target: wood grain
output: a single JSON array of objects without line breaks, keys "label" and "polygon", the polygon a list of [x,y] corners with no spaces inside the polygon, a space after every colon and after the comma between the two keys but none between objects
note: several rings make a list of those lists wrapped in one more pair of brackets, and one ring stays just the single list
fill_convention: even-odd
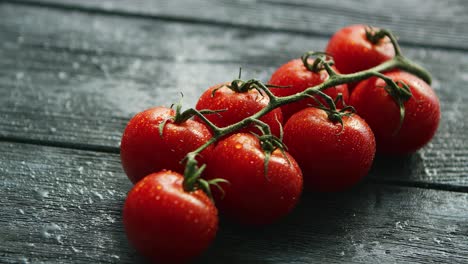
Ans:
[{"label": "wood grain", "polygon": [[[468,261],[467,242],[467,205],[468,194],[412,188],[391,187],[382,185],[365,184],[346,193],[330,195],[305,195],[299,207],[283,221],[262,229],[237,226],[222,219],[221,229],[213,246],[198,262],[202,263],[326,263],[401,262],[426,263],[430,262],[461,263]],[[121,220],[121,210],[127,191],[132,187],[121,169],[118,155],[106,153],[4,142],[0,142],[0,212],[0,263],[53,263],[138,263],[143,262],[126,241]]]},{"label": "wood grain", "polygon": [[283,31],[324,36],[329,36],[343,26],[351,24],[369,24],[375,26],[385,27],[398,33],[402,42],[409,44],[467,50],[468,32],[468,6],[461,0],[448,0],[408,1],[402,0],[386,1],[382,0],[376,1],[369,0],[335,1],[321,0],[317,1],[295,0],[246,0],[228,1],[206,0],[199,1],[183,0],[167,1],[135,0],[84,0],[80,1],[68,0],[15,0],[27,4],[36,4],[70,10],[80,10],[88,12],[96,12],[126,16],[144,16],[149,18],[205,24],[215,24],[231,27],[240,27],[265,31]]},{"label": "wood grain", "polygon": [[[179,100],[179,92],[183,92],[186,107],[195,105],[196,99],[206,87],[237,77],[238,66],[243,66],[244,78],[255,77],[266,81],[274,69],[289,59],[299,56],[303,51],[310,49],[322,50],[327,39],[283,33],[269,33],[240,29],[228,29],[172,22],[155,21],[144,19],[127,19],[91,14],[73,13],[3,4],[0,8],[0,32],[2,41],[0,67],[0,138],[11,141],[64,146],[118,153],[119,141],[126,123],[136,112],[155,105],[168,105]],[[467,78],[468,58],[463,52],[404,47],[406,54],[429,69],[434,75],[434,87],[440,97],[443,117],[438,133],[431,144],[412,156],[399,159],[378,159],[377,164],[371,174],[375,179],[400,184],[435,184],[436,188],[464,190],[468,185],[467,175],[468,169],[467,125],[463,117],[468,108],[464,102],[468,99],[464,89]],[[18,15],[26,19],[18,21]]]},{"label": "wood grain", "polygon": [[199,1],[179,0],[170,1],[88,0],[9,0],[0,2],[0,201],[0,263],[144,263],[143,259],[128,245],[122,225],[121,210],[126,194],[132,186],[122,171],[118,154],[120,137],[127,121],[137,112],[154,105],[169,105],[179,99],[179,92],[183,92],[186,107],[193,106],[200,93],[210,85],[236,78],[239,66],[243,66],[243,77],[267,80],[276,67],[308,50],[323,50],[329,36],[337,29],[349,23],[367,23],[390,28],[400,36],[405,54],[429,69],[434,75],[434,88],[440,97],[442,108],[442,121],[435,139],[419,152],[404,158],[378,157],[367,180],[348,192],[330,195],[306,194],[297,209],[280,223],[264,228],[240,227],[221,218],[221,229],[213,246],[199,259],[200,263],[468,263],[468,225],[468,151],[465,114],[468,110],[466,89],[468,62],[466,42],[468,38],[467,6],[461,0],[427,1],[353,1],[258,0],[226,1],[204,0]]}]

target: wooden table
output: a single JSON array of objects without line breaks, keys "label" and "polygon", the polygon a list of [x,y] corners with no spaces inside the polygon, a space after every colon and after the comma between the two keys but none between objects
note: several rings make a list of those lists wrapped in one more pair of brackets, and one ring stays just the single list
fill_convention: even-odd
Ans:
[{"label": "wooden table", "polygon": [[122,171],[119,156],[119,141],[127,121],[137,112],[154,105],[168,105],[178,100],[180,91],[184,93],[185,107],[193,106],[203,90],[213,84],[234,79],[241,65],[246,79],[253,77],[266,81],[276,67],[308,50],[323,50],[330,35],[339,28],[352,23],[364,23],[391,29],[399,35],[404,53],[431,71],[434,78],[433,87],[441,99],[442,119],[437,135],[429,145],[411,156],[390,159],[379,157],[365,182],[348,192],[328,195],[305,194],[299,207],[282,222],[262,229],[245,228],[223,222],[215,243],[200,259],[200,263],[313,263],[336,262],[355,263],[431,262],[468,263],[468,157],[467,127],[468,99],[468,5],[462,1],[403,1],[348,1],[340,5],[332,1],[280,0],[204,1],[96,0],[11,0],[0,3],[0,263],[135,263],[143,261],[127,243],[122,227],[121,210],[126,194],[132,186]]}]

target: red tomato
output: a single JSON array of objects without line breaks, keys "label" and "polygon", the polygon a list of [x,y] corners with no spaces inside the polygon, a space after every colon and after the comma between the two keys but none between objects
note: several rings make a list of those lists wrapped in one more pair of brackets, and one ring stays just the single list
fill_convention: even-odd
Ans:
[{"label": "red tomato", "polygon": [[215,148],[210,160],[207,164],[206,177],[210,179],[215,178],[224,178],[230,183],[222,185],[225,192],[224,198],[215,188],[213,191],[216,203],[220,211],[236,221],[245,224],[258,225],[271,223],[290,212],[296,205],[300,196],[303,184],[301,171],[294,159],[289,154],[283,155],[280,150],[274,150],[268,164],[267,175],[264,174],[264,163],[265,155],[257,138],[251,134],[243,133],[237,133],[219,142]]},{"label": "red tomato", "polygon": [[[303,91],[307,88],[321,84],[329,78],[328,74],[324,69],[316,73],[309,70],[303,65],[302,59],[294,59],[283,65],[274,72],[269,82],[269,84],[280,86],[291,86],[287,88],[271,88],[270,90],[277,96],[282,97],[295,94]],[[307,107],[311,104],[316,106],[316,102],[311,98],[307,98],[300,101],[281,106],[284,120],[288,120],[289,117],[295,113]],[[344,84],[329,88],[323,92],[335,99],[339,93],[341,93],[345,102],[348,100],[348,89],[346,84]],[[321,96],[316,96],[322,103],[326,103]],[[313,60],[310,60],[309,64],[313,64]],[[339,107],[342,107],[342,104],[338,104]]]},{"label": "red tomato", "polygon": [[400,119],[400,113],[398,105],[394,100],[383,88],[386,84],[381,78],[372,78],[361,82],[356,88],[350,99],[350,104],[354,106],[358,114],[363,117],[372,129],[375,135],[377,143],[377,149],[379,153],[390,154],[404,154],[414,152],[429,142],[434,135],[438,126],[440,118],[440,107],[438,99],[431,87],[422,80],[411,74],[399,71],[396,71],[384,74],[396,81],[402,81],[409,86],[412,96],[404,105],[406,114],[401,128],[398,130]]},{"label": "red tomato", "polygon": [[373,133],[365,121],[355,114],[349,117],[343,116],[344,130],[339,122],[334,123],[329,120],[326,112],[322,110],[313,107],[302,110],[295,114],[289,119],[284,128],[284,142],[292,156],[294,156],[303,172],[305,188],[307,190],[322,192],[334,192],[344,190],[354,185],[364,177],[368,172],[372,164],[375,153],[375,141]]},{"label": "red tomato", "polygon": [[[375,44],[368,40],[366,33],[367,26],[363,25],[351,25],[341,29],[334,34],[330,40],[326,48],[326,52],[334,58],[335,64],[339,71],[346,74],[365,70],[378,65],[394,57],[395,55],[393,46],[388,37],[385,37]],[[373,29],[377,31],[378,27]]]},{"label": "red tomato", "polygon": [[[212,136],[210,131],[205,125],[193,120],[188,120],[180,124],[176,124],[170,119],[164,127],[162,138],[159,133],[159,125],[165,120],[169,119],[175,115],[175,111],[171,109],[163,107],[155,107],[139,113],[130,120],[124,132],[121,143],[121,161],[124,169],[129,179],[134,183],[138,182],[142,178],[150,173],[159,171],[163,169],[168,169],[183,173],[185,165],[180,163],[187,153],[194,150],[209,140]],[[198,161],[203,164],[205,159],[211,152],[214,147],[210,146],[200,154]]]},{"label": "red tomato", "polygon": [[[264,108],[269,102],[268,96],[254,89],[242,93],[236,92],[226,86],[228,83],[221,85],[216,85],[211,87],[202,94],[197,103],[196,109],[200,110],[204,109],[217,110],[227,110],[216,114],[209,114],[205,116],[218,127],[224,127],[238,122],[254,114]],[[278,122],[282,123],[283,117],[280,109],[278,107],[261,118],[259,119],[269,125],[272,133],[278,137],[280,134],[280,125]],[[252,131],[256,133],[261,133],[257,128],[249,127],[251,128],[242,130],[243,132]]]},{"label": "red tomato", "polygon": [[128,240],[142,255],[157,263],[179,263],[188,261],[200,255],[203,250],[207,248],[214,238],[218,228],[218,217],[216,208],[206,194],[200,190],[185,192],[182,186],[183,176],[175,172],[169,171],[162,171],[147,176],[137,183],[129,193],[125,202],[123,212],[123,222]]}]

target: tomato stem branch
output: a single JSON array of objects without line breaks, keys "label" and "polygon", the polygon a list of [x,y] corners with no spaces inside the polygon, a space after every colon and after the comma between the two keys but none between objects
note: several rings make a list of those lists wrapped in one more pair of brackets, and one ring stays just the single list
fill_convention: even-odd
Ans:
[{"label": "tomato stem branch", "polygon": [[[404,108],[403,104],[407,94],[408,87],[403,84],[399,85],[381,73],[394,69],[400,69],[414,74],[422,79],[429,84],[431,83],[431,76],[425,69],[406,58],[402,55],[396,39],[388,30],[381,30],[373,34],[375,38],[389,37],[395,49],[395,57],[379,65],[372,68],[354,73],[346,74],[341,74],[332,69],[333,61],[326,53],[320,52],[308,52],[303,55],[302,59],[307,68],[314,71],[325,70],[329,73],[329,78],[321,84],[308,88],[301,92],[289,96],[281,97],[277,97],[269,90],[269,86],[255,79],[244,81],[237,79],[232,82],[231,86],[239,92],[245,92],[250,89],[255,89],[266,94],[270,100],[268,105],[259,111],[244,119],[238,122],[225,127],[218,127],[211,122],[201,112],[191,108],[185,113],[198,116],[201,120],[207,124],[214,134],[212,138],[204,144],[195,150],[187,154],[184,186],[185,190],[190,191],[194,190],[201,176],[201,172],[205,166],[198,167],[196,156],[209,146],[225,136],[252,124],[260,125],[262,132],[270,133],[269,126],[258,119],[280,106],[295,102],[311,96],[322,96],[330,107],[330,113],[336,121],[342,123],[341,118],[343,116],[348,115],[347,111],[353,110],[352,107],[346,107],[338,111],[332,98],[323,93],[324,90],[338,85],[361,81],[373,77],[383,78],[390,90],[387,90],[394,98],[400,107],[401,113],[401,123],[404,116]],[[311,65],[308,64],[308,57],[315,56],[315,62]],[[216,111],[209,110],[205,113],[216,113]]]},{"label": "tomato stem branch", "polygon": [[383,29],[376,29],[371,27],[367,27],[366,30],[366,36],[369,41],[375,45],[377,45],[380,41],[386,37],[388,37],[390,40],[393,46],[395,52],[395,56],[401,56],[402,53],[396,38],[389,30]]}]

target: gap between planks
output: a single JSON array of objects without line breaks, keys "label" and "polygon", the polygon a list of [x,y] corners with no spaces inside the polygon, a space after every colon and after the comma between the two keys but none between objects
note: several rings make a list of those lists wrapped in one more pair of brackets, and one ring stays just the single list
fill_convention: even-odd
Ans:
[{"label": "gap between planks", "polygon": [[[40,140],[18,137],[4,136],[0,136],[0,142],[4,142],[42,146],[70,149],[115,154],[120,154],[120,148],[118,147],[103,146],[90,144],[85,144],[65,142],[53,141]],[[396,186],[403,187],[424,189],[462,193],[468,193],[468,186],[460,186],[448,184],[425,182],[413,182],[397,180],[393,180],[386,178],[381,179],[373,177],[366,177],[363,183],[367,183],[383,185]]]}]

